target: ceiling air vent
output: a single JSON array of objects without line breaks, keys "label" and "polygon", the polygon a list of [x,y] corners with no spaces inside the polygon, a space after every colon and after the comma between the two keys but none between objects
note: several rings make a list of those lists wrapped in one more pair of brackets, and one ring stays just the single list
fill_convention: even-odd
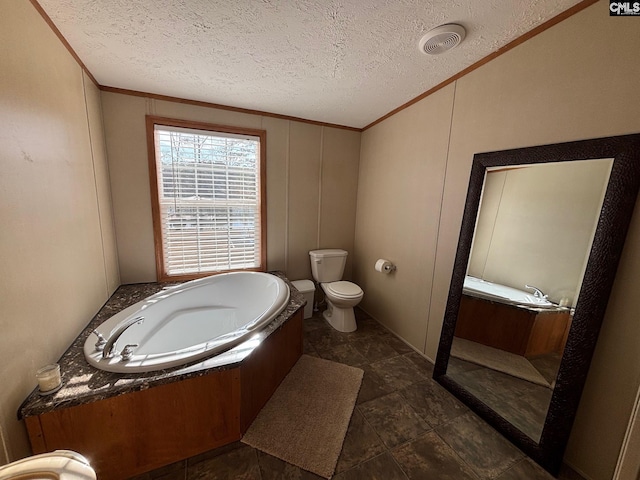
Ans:
[{"label": "ceiling air vent", "polygon": [[420,51],[426,54],[433,55],[439,55],[457,46],[465,37],[466,31],[461,25],[455,24],[446,24],[433,29],[423,36],[419,43]]}]

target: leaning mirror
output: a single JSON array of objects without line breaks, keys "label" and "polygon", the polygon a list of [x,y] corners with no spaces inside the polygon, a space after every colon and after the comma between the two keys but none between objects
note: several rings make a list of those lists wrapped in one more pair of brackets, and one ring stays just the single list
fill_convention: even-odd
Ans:
[{"label": "leaning mirror", "polygon": [[434,378],[552,474],[558,473],[586,377],[640,185],[640,135],[621,136],[479,154],[474,155],[465,208],[434,374]]}]

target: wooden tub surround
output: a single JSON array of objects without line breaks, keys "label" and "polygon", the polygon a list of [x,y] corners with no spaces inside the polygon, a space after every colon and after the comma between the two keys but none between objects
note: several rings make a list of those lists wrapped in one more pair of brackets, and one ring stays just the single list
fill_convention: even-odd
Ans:
[{"label": "wooden tub surround", "polygon": [[60,391],[50,397],[42,397],[35,391],[25,400],[18,414],[25,422],[34,455],[61,448],[79,451],[89,459],[100,480],[125,479],[239,440],[302,353],[304,299],[291,285],[291,299],[285,310],[255,338],[227,352],[197,364],[163,371],[134,375],[125,375],[99,371],[87,364],[82,353],[82,345],[93,328],[121,309],[162,288],[161,284],[146,284],[137,286],[124,286],[119,289],[60,360],[64,386]]},{"label": "wooden tub surround", "polygon": [[563,306],[556,309],[543,309],[529,308],[487,300],[463,294],[462,296],[454,336],[526,357],[531,357],[551,353],[562,353],[571,323],[571,311]]}]

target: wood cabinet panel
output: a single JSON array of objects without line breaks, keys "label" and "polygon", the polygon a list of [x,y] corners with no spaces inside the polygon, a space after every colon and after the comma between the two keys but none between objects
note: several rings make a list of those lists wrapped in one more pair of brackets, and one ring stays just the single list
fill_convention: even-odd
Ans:
[{"label": "wood cabinet panel", "polygon": [[76,450],[89,458],[100,479],[123,479],[211,449],[240,439],[239,418],[239,369],[236,368],[122,395],[74,407],[57,410],[39,416],[47,450],[62,449]]},{"label": "wood cabinet panel", "polygon": [[455,336],[520,355],[524,355],[533,320],[527,312],[517,308],[469,296],[463,295],[455,331]]},{"label": "wood cabinet panel", "polygon": [[462,295],[454,336],[523,356],[533,356],[550,353],[562,353],[566,340],[566,333],[571,322],[571,316],[569,311],[537,311],[478,298],[466,295]]},{"label": "wood cabinet panel", "polygon": [[226,370],[217,370],[198,377],[181,380],[72,407],[55,410],[25,419],[34,455],[60,448],[78,451],[89,459],[100,480],[125,479],[239,440],[248,427],[302,354],[303,330],[303,308],[271,334],[237,367]]},{"label": "wood cabinet panel", "polygon": [[241,369],[241,430],[243,434],[295,364],[302,354],[303,336],[303,309],[300,309],[287,323],[283,328],[268,337],[243,363]]},{"label": "wood cabinet panel", "polygon": [[550,353],[555,353],[562,354],[566,340],[565,334],[569,329],[571,321],[571,317],[569,312],[542,312],[536,316],[525,355],[529,357]]}]

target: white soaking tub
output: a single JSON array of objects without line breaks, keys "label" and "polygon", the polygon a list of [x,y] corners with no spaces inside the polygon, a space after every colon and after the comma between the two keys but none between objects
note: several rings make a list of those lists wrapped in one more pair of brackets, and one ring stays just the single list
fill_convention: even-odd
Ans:
[{"label": "white soaking tub", "polygon": [[[104,322],[89,336],[84,345],[84,354],[90,364],[101,370],[124,373],[156,371],[189,363],[221,353],[248,339],[282,312],[289,302],[289,287],[281,278],[267,273],[253,272],[232,272],[187,282],[161,291],[123,310]],[[98,332],[106,344],[100,346]]]},{"label": "white soaking tub", "polygon": [[464,281],[463,292],[464,294],[484,299],[512,305],[541,308],[555,308],[559,306],[545,298],[538,297],[528,292],[499,284],[494,283],[470,276],[466,276]]}]

